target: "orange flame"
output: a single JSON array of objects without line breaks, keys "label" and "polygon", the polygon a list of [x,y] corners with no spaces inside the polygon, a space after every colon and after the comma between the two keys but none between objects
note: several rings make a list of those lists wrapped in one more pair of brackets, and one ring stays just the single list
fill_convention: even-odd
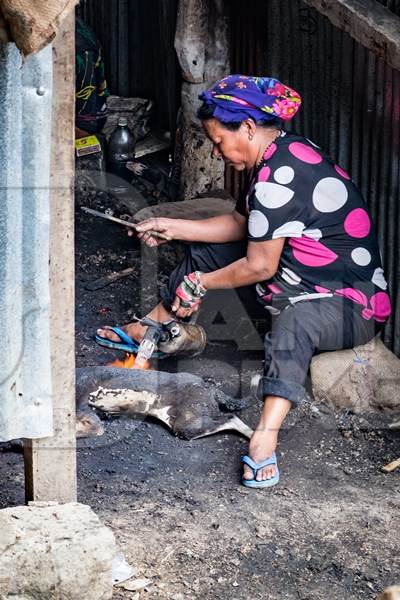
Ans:
[{"label": "orange flame", "polygon": [[137,362],[135,354],[127,353],[126,352],[124,360],[119,360],[117,359],[111,363],[106,366],[110,366],[119,368],[134,369],[150,369],[150,365],[149,361]]}]

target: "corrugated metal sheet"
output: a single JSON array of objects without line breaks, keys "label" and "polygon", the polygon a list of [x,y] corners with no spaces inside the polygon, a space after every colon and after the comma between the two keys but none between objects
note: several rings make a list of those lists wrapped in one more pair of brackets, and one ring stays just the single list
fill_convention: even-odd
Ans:
[{"label": "corrugated metal sheet", "polygon": [[181,74],[174,48],[174,41],[178,0],[81,0],[79,11],[82,17],[94,30],[103,47],[107,79],[112,93],[116,95],[150,98],[156,101],[155,124],[164,129],[175,131],[177,113],[180,103]]},{"label": "corrugated metal sheet", "polygon": [[49,332],[48,326],[49,316],[49,177],[51,125],[52,49],[48,47],[22,64],[20,55],[14,44],[0,44],[0,191],[0,304],[1,308],[0,331],[0,397],[0,442],[19,437],[34,438],[46,437],[52,434],[52,413]]},{"label": "corrugated metal sheet", "polygon": [[[245,4],[237,0],[231,2],[231,31],[232,71],[259,75],[266,74],[276,76],[299,91],[303,98],[303,107],[295,121],[296,130],[310,138],[325,149],[344,168],[349,171],[364,195],[371,209],[376,225],[394,307],[394,314],[385,330],[385,342],[400,355],[400,303],[399,292],[400,270],[398,235],[400,228],[399,197],[400,93],[400,73],[389,67],[347,35],[331,25],[328,20],[299,0],[250,0]],[[244,184],[237,176],[228,175],[228,183],[237,194]],[[399,1],[390,3],[392,10],[400,6]]]},{"label": "corrugated metal sheet", "polygon": [[400,16],[400,0],[377,0],[377,1],[385,6],[392,12]]}]

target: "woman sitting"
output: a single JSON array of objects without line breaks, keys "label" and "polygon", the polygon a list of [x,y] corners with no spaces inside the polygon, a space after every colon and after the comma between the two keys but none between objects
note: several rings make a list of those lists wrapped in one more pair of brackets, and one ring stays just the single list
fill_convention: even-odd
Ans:
[{"label": "woman sitting", "polygon": [[[391,309],[377,242],[368,209],[359,191],[348,175],[312,142],[294,133],[286,133],[281,126],[296,114],[301,104],[300,95],[274,78],[230,75],[199,96],[203,102],[197,114],[213,146],[213,154],[238,171],[246,170],[252,177],[246,198],[238,202],[233,213],[199,221],[162,218],[150,219],[141,223],[139,236],[148,246],[156,246],[161,242],[146,232],[153,230],[164,233],[169,239],[197,242],[189,247],[187,257],[172,273],[162,302],[148,316],[163,323],[175,317],[185,318],[197,311],[205,294],[214,289],[237,288],[254,284],[259,299],[274,316],[271,330],[265,337],[265,367],[262,385],[264,404],[259,423],[250,441],[248,455],[243,457],[244,469],[242,482],[248,487],[267,487],[277,484],[279,476],[275,452],[279,430],[290,408],[300,403],[304,396],[304,385],[312,356],[316,353],[350,348],[368,342],[387,319]],[[98,330],[97,341],[104,345],[121,344],[121,338],[111,327]],[[122,328],[127,339],[141,340],[146,329],[134,322]]]}]

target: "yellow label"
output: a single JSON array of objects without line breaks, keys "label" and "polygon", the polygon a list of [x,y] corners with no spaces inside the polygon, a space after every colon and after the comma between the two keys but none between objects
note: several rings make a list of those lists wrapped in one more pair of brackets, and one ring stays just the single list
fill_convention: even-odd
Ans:
[{"label": "yellow label", "polygon": [[98,138],[94,135],[90,135],[79,139],[76,139],[75,144],[75,146],[77,150],[93,146],[98,146],[99,142]]}]

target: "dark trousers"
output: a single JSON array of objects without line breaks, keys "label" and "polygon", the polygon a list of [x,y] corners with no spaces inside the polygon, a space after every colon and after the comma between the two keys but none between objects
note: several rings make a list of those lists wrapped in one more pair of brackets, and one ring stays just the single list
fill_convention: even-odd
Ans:
[{"label": "dark trousers", "polygon": [[[265,355],[264,376],[262,382],[262,391],[264,396],[270,395],[277,396],[290,400],[295,405],[301,402],[305,394],[304,386],[312,356],[318,353],[350,348],[366,343],[376,335],[376,322],[363,319],[357,306],[350,300],[340,297],[305,300],[289,306],[273,319],[271,331],[266,334],[264,343]],[[169,279],[168,285],[162,295],[165,306],[169,309],[175,295],[175,291],[185,275],[197,270],[207,273],[222,268],[246,255],[247,244],[243,242],[221,244],[192,244],[189,248],[185,260],[175,268]]]}]

